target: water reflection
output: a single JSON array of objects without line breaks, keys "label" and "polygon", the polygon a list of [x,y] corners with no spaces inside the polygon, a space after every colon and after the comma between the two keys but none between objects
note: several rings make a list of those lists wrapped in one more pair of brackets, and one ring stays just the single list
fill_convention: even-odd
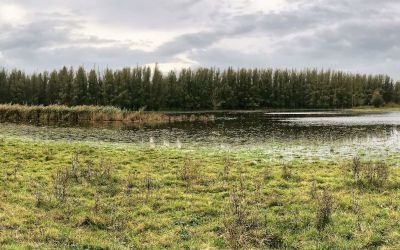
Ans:
[{"label": "water reflection", "polygon": [[[321,155],[328,154],[340,154],[352,147],[357,147],[365,149],[395,150],[399,149],[400,112],[393,112],[381,114],[369,114],[330,112],[300,112],[292,113],[286,112],[276,113],[254,112],[219,112],[214,114],[216,118],[213,122],[186,122],[158,125],[150,127],[137,127],[131,124],[117,123],[95,124],[72,128],[68,127],[45,127],[9,124],[0,124],[0,135],[22,136],[36,139],[104,142],[138,144],[151,147],[166,147],[187,148],[200,147],[224,149],[249,149],[254,148],[261,149],[266,153],[274,154],[279,147],[282,155],[295,159],[297,154],[310,155],[316,152]],[[309,149],[315,147],[311,153]]]}]

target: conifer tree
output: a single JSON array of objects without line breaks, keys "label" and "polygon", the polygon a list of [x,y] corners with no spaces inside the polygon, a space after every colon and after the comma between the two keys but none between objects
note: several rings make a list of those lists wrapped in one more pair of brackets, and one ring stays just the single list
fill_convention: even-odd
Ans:
[{"label": "conifer tree", "polygon": [[152,81],[151,82],[150,101],[148,105],[151,110],[159,110],[163,105],[164,98],[163,83],[163,77],[161,72],[158,68],[158,66],[156,63],[153,73]]},{"label": "conifer tree", "polygon": [[88,98],[88,104],[94,105],[98,105],[99,103],[100,88],[98,79],[97,74],[97,72],[93,69],[91,69],[88,76],[88,90],[87,94]]},{"label": "conifer tree", "polygon": [[73,97],[74,93],[73,92],[74,72],[72,68],[71,67],[69,71],[65,66],[58,72],[59,79],[61,86],[61,93],[60,95],[61,103],[67,105],[72,105],[73,103]]},{"label": "conifer tree", "polygon": [[7,81],[7,74],[4,68],[0,70],[0,103],[7,103],[9,98],[10,94],[8,90]]},{"label": "conifer tree", "polygon": [[83,67],[79,67],[76,73],[73,88],[74,86],[73,104],[76,105],[81,105],[88,104],[87,91],[87,78],[86,73]]},{"label": "conifer tree", "polygon": [[46,86],[47,88],[46,87],[47,104],[56,104],[60,103],[60,96],[59,98],[60,87],[59,83],[58,72],[55,70],[50,73],[50,75],[49,80]]},{"label": "conifer tree", "polygon": [[115,92],[114,83],[114,75],[112,70],[110,69],[106,69],[104,75],[103,81],[102,82],[103,84],[102,89],[103,95],[103,99],[104,105],[112,105],[112,104],[114,101],[116,90]]}]

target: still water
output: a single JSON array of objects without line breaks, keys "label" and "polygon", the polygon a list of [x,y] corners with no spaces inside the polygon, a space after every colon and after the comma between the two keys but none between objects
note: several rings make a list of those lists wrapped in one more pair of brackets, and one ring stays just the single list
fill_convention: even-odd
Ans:
[{"label": "still water", "polygon": [[234,150],[260,150],[268,154],[278,155],[282,157],[329,157],[333,155],[348,155],[356,153],[383,156],[387,154],[397,154],[400,150],[400,112],[375,113],[328,112],[216,112],[214,122],[183,122],[138,128],[129,124],[117,123],[102,124],[94,126],[70,127],[43,127],[9,124],[0,124],[0,136],[7,136],[46,140],[81,141],[105,144],[109,143],[125,145],[138,145],[147,147],[170,147],[191,149],[200,148]]}]

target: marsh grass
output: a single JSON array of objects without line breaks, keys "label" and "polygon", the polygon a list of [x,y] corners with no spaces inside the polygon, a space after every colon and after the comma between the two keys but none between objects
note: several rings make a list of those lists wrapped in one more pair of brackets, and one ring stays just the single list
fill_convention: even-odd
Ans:
[{"label": "marsh grass", "polygon": [[72,106],[72,107],[60,105],[38,106],[32,106],[16,104],[0,104],[0,122],[23,123],[30,124],[53,125],[76,125],[91,122],[123,122],[141,125],[150,125],[155,124],[188,121],[214,121],[214,115],[197,115],[191,114],[169,115],[159,112],[146,112],[142,110],[136,111],[131,111],[118,108],[111,106]]}]

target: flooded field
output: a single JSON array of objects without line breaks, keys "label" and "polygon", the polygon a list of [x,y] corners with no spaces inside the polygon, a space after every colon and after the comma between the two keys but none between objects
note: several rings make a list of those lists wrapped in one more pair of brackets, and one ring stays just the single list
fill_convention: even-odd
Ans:
[{"label": "flooded field", "polygon": [[[47,127],[20,125],[6,123],[0,124],[0,229],[0,245],[12,246],[5,249],[20,249],[21,244],[31,249],[68,249],[209,249],[385,249],[396,249],[400,244],[398,232],[400,217],[397,201],[400,196],[400,112],[372,114],[327,112],[268,113],[264,112],[217,112],[212,122],[183,122],[139,128],[123,123],[84,125],[80,127]],[[244,247],[230,248],[232,227],[234,238],[241,234],[252,235]],[[321,213],[330,210],[328,220],[321,226]]]},{"label": "flooded field", "polygon": [[270,155],[276,158],[311,160],[348,156],[356,154],[366,155],[372,157],[395,155],[400,151],[400,112],[392,112],[371,114],[347,112],[216,112],[214,122],[182,122],[139,128],[123,123],[116,123],[89,125],[78,127],[43,127],[9,124],[0,124],[0,135],[42,140],[73,141],[129,146],[158,147],[172,147],[186,149],[195,149],[199,148],[221,150],[256,150],[263,154]]}]

